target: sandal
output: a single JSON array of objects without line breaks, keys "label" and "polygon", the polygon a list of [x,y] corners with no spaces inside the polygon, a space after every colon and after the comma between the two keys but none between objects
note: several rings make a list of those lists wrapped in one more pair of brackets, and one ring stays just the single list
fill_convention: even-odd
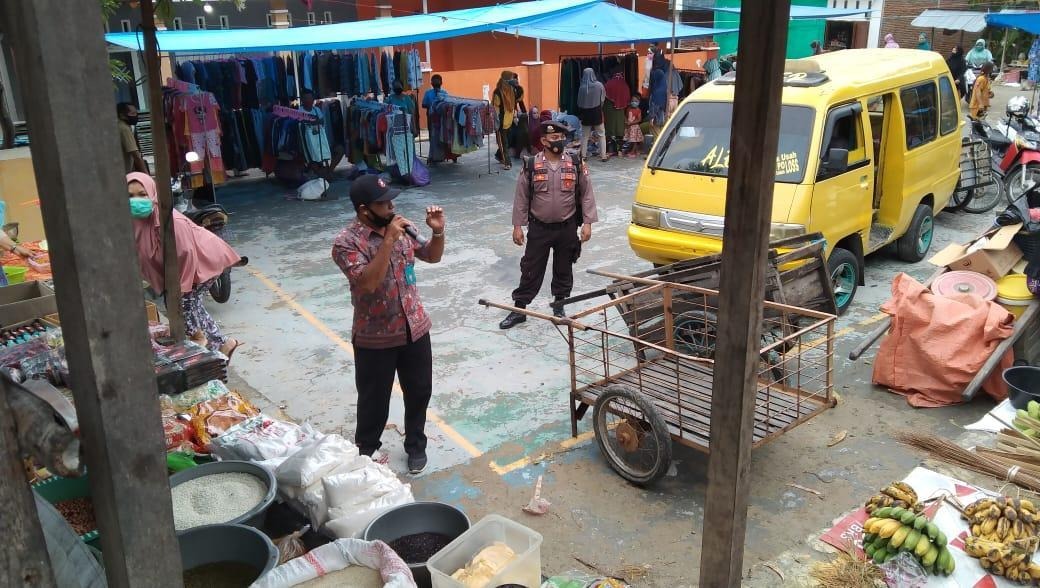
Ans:
[{"label": "sandal", "polygon": [[223,353],[227,358],[229,364],[234,353],[241,344],[240,340],[234,339],[229,339],[220,349],[221,353]]}]

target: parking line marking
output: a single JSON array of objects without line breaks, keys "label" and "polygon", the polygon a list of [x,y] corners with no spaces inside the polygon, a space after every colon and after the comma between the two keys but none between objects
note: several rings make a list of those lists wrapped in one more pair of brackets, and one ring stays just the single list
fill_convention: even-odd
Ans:
[{"label": "parking line marking", "polygon": [[[266,275],[254,268],[246,266],[247,270],[282,301],[299,314],[302,318],[354,359],[354,354],[352,345],[346,341],[313,314],[297,302],[286,292]],[[431,407],[427,409],[427,418],[431,421],[448,437],[474,458],[482,456],[483,452],[439,416]],[[403,394],[396,379],[393,386],[393,391],[399,394]]]}]

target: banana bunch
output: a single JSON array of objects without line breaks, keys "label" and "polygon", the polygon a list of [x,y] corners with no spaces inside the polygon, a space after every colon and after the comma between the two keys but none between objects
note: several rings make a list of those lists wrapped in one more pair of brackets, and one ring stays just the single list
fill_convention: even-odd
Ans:
[{"label": "banana bunch", "polygon": [[1040,520],[1034,504],[1028,500],[1021,500],[1002,496],[995,498],[983,498],[965,508],[962,516],[969,521],[972,536],[994,542],[1008,543],[1018,540],[1029,540],[1036,539],[1037,524]]},{"label": "banana bunch", "polygon": [[868,514],[872,514],[877,509],[887,507],[900,507],[906,509],[910,509],[916,512],[920,512],[922,508],[918,501],[918,497],[913,488],[904,482],[893,482],[869,499],[865,505],[865,508]]},{"label": "banana bunch", "polygon": [[991,573],[1024,584],[1032,584],[1040,581],[1040,565],[1030,562],[1030,556],[1035,548],[1035,542],[1024,540],[1015,540],[1008,543],[993,541],[972,536],[965,541],[965,550],[969,555],[978,558],[982,567]]},{"label": "banana bunch", "polygon": [[1027,436],[1032,437],[1036,437],[1040,436],[1040,402],[1030,400],[1027,406],[1027,410],[1017,409],[1015,420],[1011,423],[1014,427]]},{"label": "banana bunch", "polygon": [[947,548],[947,539],[944,533],[924,515],[901,507],[881,507],[873,511],[873,516],[864,523],[864,548],[868,557],[872,558],[876,563],[882,563],[894,557],[900,552],[911,552],[929,573],[947,575],[951,574],[955,568],[954,558]]}]

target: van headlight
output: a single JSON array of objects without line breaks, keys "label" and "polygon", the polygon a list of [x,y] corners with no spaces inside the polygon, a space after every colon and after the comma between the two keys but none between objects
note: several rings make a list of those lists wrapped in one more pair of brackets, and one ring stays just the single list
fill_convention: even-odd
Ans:
[{"label": "van headlight", "polygon": [[772,223],[770,227],[770,240],[773,241],[804,235],[806,231],[805,225],[780,223]]},{"label": "van headlight", "polygon": [[654,228],[661,228],[661,209],[645,206],[638,204],[633,204],[632,209],[632,222],[637,225]]}]

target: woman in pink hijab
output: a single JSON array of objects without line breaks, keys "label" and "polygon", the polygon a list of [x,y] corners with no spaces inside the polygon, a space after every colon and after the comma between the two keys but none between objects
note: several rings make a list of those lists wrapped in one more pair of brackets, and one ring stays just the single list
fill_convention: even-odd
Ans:
[{"label": "woman in pink hijab", "polygon": [[[230,359],[239,344],[237,340],[224,336],[204,306],[201,298],[214,279],[222,274],[224,270],[239,263],[242,259],[227,243],[206,229],[197,225],[175,209],[172,213],[175,239],[180,269],[180,282],[182,294],[182,309],[188,335],[193,338],[205,337],[208,349],[218,350]],[[162,293],[165,289],[163,253],[159,216],[159,206],[155,181],[148,174],[133,172],[126,175],[135,237],[141,272],[154,291]]]},{"label": "woman in pink hijab", "polygon": [[900,45],[896,42],[893,33],[888,33],[885,37],[885,43],[884,48],[900,48]]}]

